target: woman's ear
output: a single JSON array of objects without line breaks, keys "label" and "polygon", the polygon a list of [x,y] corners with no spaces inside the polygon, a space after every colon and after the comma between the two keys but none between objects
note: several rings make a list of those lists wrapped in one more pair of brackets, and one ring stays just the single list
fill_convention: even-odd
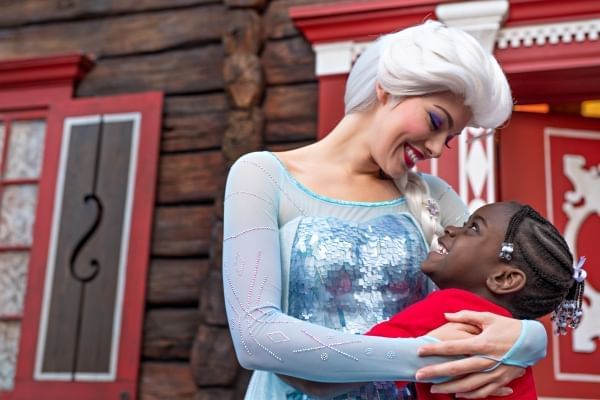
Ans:
[{"label": "woman's ear", "polygon": [[376,84],[376,93],[378,101],[383,105],[385,105],[387,103],[389,96],[389,94],[382,88],[378,82]]},{"label": "woman's ear", "polygon": [[505,264],[503,264],[498,268],[487,278],[486,283],[487,286],[490,291],[496,294],[505,294],[517,292],[523,288],[526,282],[526,275],[522,270]]}]

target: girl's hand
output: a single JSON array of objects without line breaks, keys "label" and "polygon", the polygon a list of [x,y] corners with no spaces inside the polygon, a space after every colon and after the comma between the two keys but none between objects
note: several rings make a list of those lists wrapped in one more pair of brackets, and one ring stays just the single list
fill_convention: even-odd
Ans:
[{"label": "girl's hand", "polygon": [[[424,346],[419,349],[419,355],[423,356],[434,355],[466,355],[481,354],[501,359],[515,343],[521,333],[521,321],[486,312],[461,311],[453,314],[446,314],[446,318],[452,322],[459,322],[473,325],[482,332],[470,338],[447,341]],[[492,394],[496,395],[511,394],[503,386],[525,373],[523,368],[502,365],[490,372],[479,372],[495,365],[495,361],[479,357],[470,357],[464,359],[425,367],[417,371],[416,378],[420,380],[428,378],[444,376],[459,376],[468,375],[452,381],[432,386],[432,391],[439,393],[455,393],[465,398],[481,398]],[[436,330],[427,334],[437,337]],[[444,334],[438,337],[444,339]]]}]

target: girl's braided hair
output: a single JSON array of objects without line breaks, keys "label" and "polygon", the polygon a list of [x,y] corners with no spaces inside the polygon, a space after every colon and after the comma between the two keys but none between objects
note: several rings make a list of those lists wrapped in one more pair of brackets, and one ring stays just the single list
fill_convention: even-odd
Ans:
[{"label": "girl's braided hair", "polygon": [[[504,241],[499,256],[502,260],[521,269],[526,274],[527,280],[525,288],[516,293],[511,302],[511,311],[516,318],[525,319],[534,319],[554,311],[553,320],[563,319],[557,327],[557,333],[564,333],[566,326],[576,327],[581,316],[584,282],[580,282],[574,279],[574,269],[573,256],[566,241],[554,225],[529,206],[512,202],[508,203],[517,210],[510,219]],[[572,312],[571,318],[565,318],[565,312]]]}]

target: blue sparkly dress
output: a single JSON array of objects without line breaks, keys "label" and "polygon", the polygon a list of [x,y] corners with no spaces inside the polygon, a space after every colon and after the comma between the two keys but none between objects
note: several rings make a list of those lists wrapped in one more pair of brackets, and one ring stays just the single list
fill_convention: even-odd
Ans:
[{"label": "blue sparkly dress", "polygon": [[[432,289],[432,283],[420,272],[419,265],[429,250],[420,227],[409,212],[404,198],[376,203],[341,201],[319,196],[295,180],[276,156],[268,152],[255,152],[241,157],[231,168],[226,185],[223,251],[223,278],[226,309],[231,334],[238,359],[243,367],[255,370],[246,394],[246,399],[255,400],[304,399],[308,398],[279,379],[276,373],[322,382],[375,382],[341,397],[345,399],[390,399],[403,398],[391,381],[413,381],[415,371],[425,365],[447,360],[439,357],[419,358],[416,353],[418,347],[433,340],[427,337],[394,339],[359,335],[376,324],[427,295]],[[447,184],[434,176],[422,175],[440,206],[443,226],[462,224],[467,215],[464,204]]]}]

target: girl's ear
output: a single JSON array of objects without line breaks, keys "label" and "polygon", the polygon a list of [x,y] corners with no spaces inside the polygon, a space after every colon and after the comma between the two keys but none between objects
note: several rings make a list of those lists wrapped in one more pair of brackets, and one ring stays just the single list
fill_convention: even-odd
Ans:
[{"label": "girl's ear", "polygon": [[490,291],[496,294],[505,294],[517,292],[523,288],[526,283],[526,275],[522,270],[505,264],[503,264],[498,268],[487,278],[486,283],[487,286]]},{"label": "girl's ear", "polygon": [[383,105],[385,105],[387,102],[389,98],[389,94],[382,88],[378,82],[376,84],[376,93],[378,101]]}]

